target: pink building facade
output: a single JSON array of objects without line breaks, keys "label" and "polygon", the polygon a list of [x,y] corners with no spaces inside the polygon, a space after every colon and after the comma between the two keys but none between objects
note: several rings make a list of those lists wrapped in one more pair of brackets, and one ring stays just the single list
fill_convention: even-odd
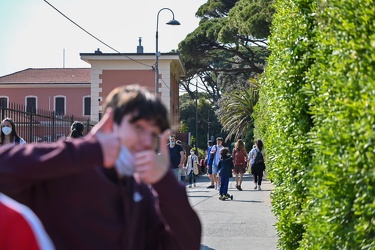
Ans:
[{"label": "pink building facade", "polygon": [[[110,91],[116,87],[124,85],[137,84],[147,87],[151,92],[155,92],[155,74],[152,67],[155,62],[155,54],[150,53],[118,54],[92,53],[82,53],[80,58],[90,64],[91,68],[64,68],[28,69],[0,77],[0,105],[7,105],[11,102],[25,105],[25,109],[44,110],[54,111],[58,115],[68,115],[86,118],[94,122],[98,122],[101,116],[103,102]],[[162,53],[159,58],[159,96],[167,107],[170,113],[170,118],[172,125],[179,125],[179,85],[180,77],[186,73],[177,53]]]},{"label": "pink building facade", "polygon": [[36,110],[41,109],[50,111],[54,111],[59,115],[64,115],[68,114],[78,117],[90,118],[90,107],[91,103],[90,92],[90,80],[91,70],[87,68],[63,69],[50,68],[46,69],[28,69],[4,76],[0,78],[0,103],[8,107],[10,102],[25,105],[26,112],[28,108]]}]

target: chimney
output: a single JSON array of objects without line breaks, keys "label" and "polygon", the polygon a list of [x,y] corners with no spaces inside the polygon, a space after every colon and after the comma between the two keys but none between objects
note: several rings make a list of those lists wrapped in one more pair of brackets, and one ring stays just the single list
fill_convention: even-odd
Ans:
[{"label": "chimney", "polygon": [[138,39],[139,43],[139,45],[137,47],[137,53],[139,54],[143,54],[143,46],[141,45],[142,39],[142,37],[139,37],[139,41]]}]

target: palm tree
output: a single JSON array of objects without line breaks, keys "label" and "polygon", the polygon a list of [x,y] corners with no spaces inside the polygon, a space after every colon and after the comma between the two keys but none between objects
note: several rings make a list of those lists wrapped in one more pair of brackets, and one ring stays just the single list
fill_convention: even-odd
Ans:
[{"label": "palm tree", "polygon": [[250,88],[241,90],[236,90],[232,92],[223,95],[220,110],[218,110],[218,114],[219,120],[222,126],[223,126],[222,130],[229,132],[225,140],[229,140],[234,134],[236,140],[240,138],[243,138],[247,131],[253,123],[252,113],[256,104],[258,100],[258,83],[251,83]]}]

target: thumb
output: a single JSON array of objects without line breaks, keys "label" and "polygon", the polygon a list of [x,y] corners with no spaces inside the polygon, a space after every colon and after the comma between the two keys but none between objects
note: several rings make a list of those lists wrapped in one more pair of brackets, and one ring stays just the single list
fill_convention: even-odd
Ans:
[{"label": "thumb", "polygon": [[161,134],[159,142],[159,150],[162,155],[167,155],[169,154],[169,150],[167,148],[167,144],[168,138],[170,135],[171,131],[168,129],[166,130]]},{"label": "thumb", "polygon": [[108,168],[113,167],[118,157],[120,150],[121,145],[121,141],[118,134],[118,126],[114,123],[113,118],[113,114],[114,114],[112,109],[107,109],[105,114],[101,120],[93,129],[91,133],[97,140],[101,146],[103,158],[103,165]]},{"label": "thumb", "polygon": [[113,123],[113,119],[114,113],[112,108],[108,108],[105,113],[104,115],[97,125],[93,127],[92,131],[91,129],[91,134],[95,135],[95,134],[99,132],[106,133],[112,132]]}]

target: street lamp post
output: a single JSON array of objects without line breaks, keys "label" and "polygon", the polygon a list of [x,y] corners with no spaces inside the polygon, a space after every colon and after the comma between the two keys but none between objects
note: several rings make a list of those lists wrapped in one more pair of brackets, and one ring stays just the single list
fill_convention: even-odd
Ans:
[{"label": "street lamp post", "polygon": [[207,143],[210,139],[210,136],[209,138],[210,132],[210,109],[208,109],[207,125]]},{"label": "street lamp post", "polygon": [[158,32],[159,16],[160,12],[164,10],[168,10],[172,13],[173,17],[173,19],[166,23],[168,25],[180,25],[180,22],[174,19],[174,12],[171,9],[167,8],[161,8],[157,14],[157,18],[156,35],[156,49],[155,58],[156,56],[155,65],[155,95],[157,96],[159,91],[158,90],[159,71],[158,58],[159,60],[160,53],[158,50]]},{"label": "street lamp post", "polygon": [[[207,131],[208,129],[207,135],[207,139],[208,137],[207,141],[210,140],[210,125],[212,121],[213,123],[213,117],[210,123],[209,119],[210,121],[210,108],[208,111],[208,123],[207,121],[208,125],[208,127]],[[212,110],[213,108],[213,112],[214,114],[214,110],[218,108],[216,105],[211,106]]]}]

